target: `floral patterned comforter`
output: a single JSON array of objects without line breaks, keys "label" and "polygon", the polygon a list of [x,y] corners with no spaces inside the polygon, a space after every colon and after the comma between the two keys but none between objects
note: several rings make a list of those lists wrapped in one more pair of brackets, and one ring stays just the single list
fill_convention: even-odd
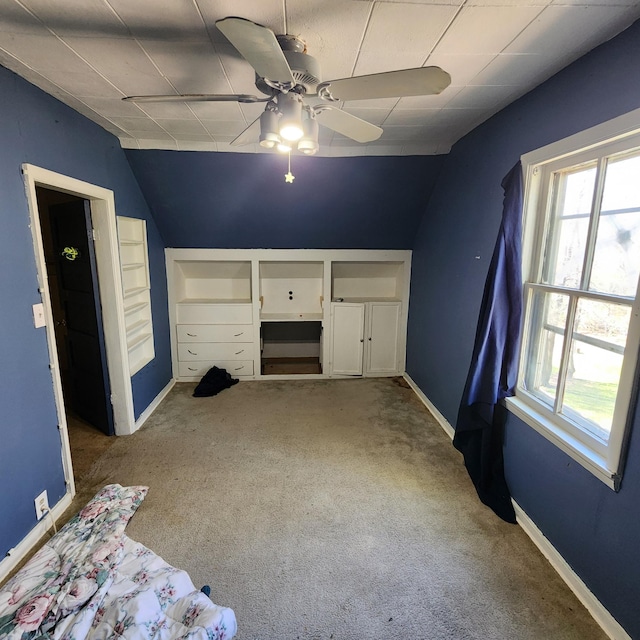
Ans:
[{"label": "floral patterned comforter", "polygon": [[25,640],[40,638],[55,640],[81,640],[88,638],[135,640],[149,639],[170,640],[185,638],[192,640],[228,640],[236,634],[236,620],[233,610],[215,604],[195,588],[187,573],[169,565],[153,552],[123,534],[126,525],[146,495],[148,488],[107,485],[27,563],[0,591],[0,639]]}]

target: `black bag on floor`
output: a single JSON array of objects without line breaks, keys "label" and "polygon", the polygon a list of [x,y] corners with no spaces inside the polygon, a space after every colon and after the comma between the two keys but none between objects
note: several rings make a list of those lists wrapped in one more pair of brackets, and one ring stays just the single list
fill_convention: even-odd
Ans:
[{"label": "black bag on floor", "polygon": [[205,374],[193,392],[193,397],[202,397],[213,396],[219,393],[219,392],[232,386],[239,382],[239,380],[232,378],[230,374],[224,369],[214,366]]}]

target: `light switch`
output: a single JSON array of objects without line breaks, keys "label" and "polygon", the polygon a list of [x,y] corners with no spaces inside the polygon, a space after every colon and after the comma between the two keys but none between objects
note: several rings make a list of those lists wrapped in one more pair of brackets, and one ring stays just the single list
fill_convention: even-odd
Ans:
[{"label": "light switch", "polygon": [[33,309],[34,325],[36,328],[45,327],[45,320],[43,303],[38,303],[33,305]]}]

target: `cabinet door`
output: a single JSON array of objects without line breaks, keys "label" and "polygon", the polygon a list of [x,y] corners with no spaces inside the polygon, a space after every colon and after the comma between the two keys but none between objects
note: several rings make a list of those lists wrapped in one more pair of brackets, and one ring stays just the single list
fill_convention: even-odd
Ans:
[{"label": "cabinet door", "polygon": [[400,317],[400,303],[370,302],[368,306],[367,331],[367,346],[366,373],[379,374],[392,374],[398,372],[398,336]]},{"label": "cabinet door", "polygon": [[348,303],[332,303],[332,331],[331,335],[332,345],[332,359],[331,373],[339,375],[362,375],[364,330],[364,304]]}]

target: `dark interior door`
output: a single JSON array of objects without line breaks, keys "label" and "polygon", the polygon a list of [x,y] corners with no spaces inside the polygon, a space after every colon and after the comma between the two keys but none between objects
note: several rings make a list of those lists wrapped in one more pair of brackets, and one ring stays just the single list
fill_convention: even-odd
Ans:
[{"label": "dark interior door", "polygon": [[62,378],[66,396],[76,414],[108,435],[114,435],[113,417],[104,344],[103,326],[89,203],[79,199],[69,203],[49,205],[49,212],[54,258],[57,264],[59,285],[58,292],[62,317],[54,319],[64,327],[64,331],[58,333],[64,337],[67,366]]}]

